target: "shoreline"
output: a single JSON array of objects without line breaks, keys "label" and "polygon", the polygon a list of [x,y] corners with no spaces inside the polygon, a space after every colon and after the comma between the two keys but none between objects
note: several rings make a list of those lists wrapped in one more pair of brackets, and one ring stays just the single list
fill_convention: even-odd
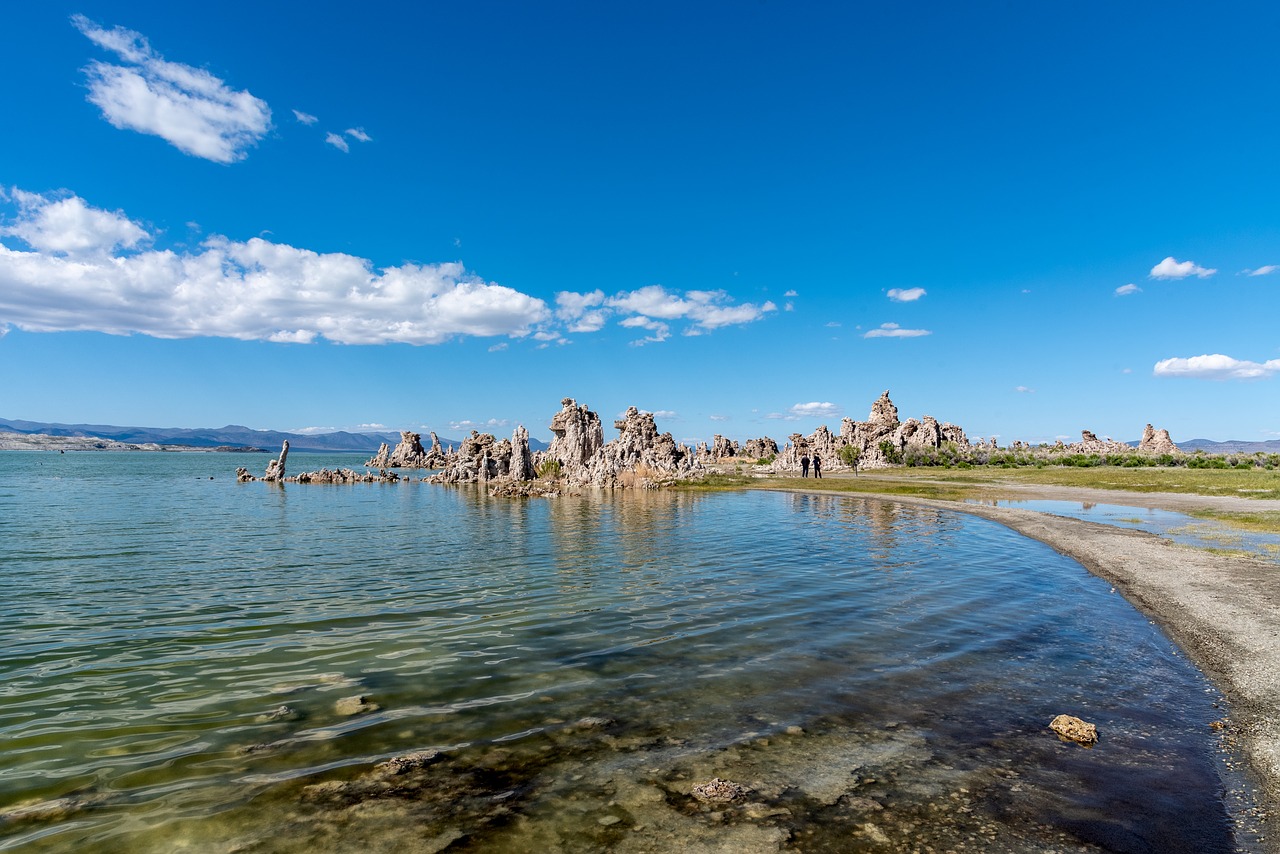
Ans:
[{"label": "shoreline", "polygon": [[[1280,702],[1280,567],[1261,559],[1222,555],[1168,541],[1154,534],[1030,510],[918,497],[796,487],[777,487],[781,491],[876,499],[974,515],[1003,525],[1079,562],[1086,570],[1113,585],[1135,609],[1151,618],[1223,693],[1231,706],[1231,733],[1257,787],[1264,851],[1280,852]],[[1244,501],[1249,508],[1270,509],[1279,502],[1167,493],[1125,493],[1078,488],[1020,485],[1018,496],[1000,496],[1009,499],[1055,499],[1142,506],[1181,511],[1189,509],[1238,509]]]}]

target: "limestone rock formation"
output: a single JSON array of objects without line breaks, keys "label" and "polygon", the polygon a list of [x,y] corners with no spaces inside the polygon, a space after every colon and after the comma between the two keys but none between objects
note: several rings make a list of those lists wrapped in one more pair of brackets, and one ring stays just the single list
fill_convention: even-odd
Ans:
[{"label": "limestone rock formation", "polygon": [[536,477],[536,473],[532,454],[529,443],[529,435],[527,429],[521,424],[515,430],[511,441],[512,447],[509,475],[512,481],[531,481]]},{"label": "limestone rock formation", "polygon": [[1158,454],[1165,454],[1180,453],[1180,451],[1172,441],[1167,429],[1155,430],[1149,422],[1145,428],[1142,438],[1138,446],[1138,450]]},{"label": "limestone rock formation", "polygon": [[676,442],[670,433],[659,433],[653,415],[632,406],[613,425],[620,432],[617,438],[605,444],[599,416],[584,405],[579,406],[572,398],[564,398],[560,411],[553,417],[550,428],[554,438],[549,447],[539,458],[556,461],[560,468],[560,478],[569,484],[579,486],[651,488],[669,480],[699,476],[704,469],[693,450]]},{"label": "limestone rock formation", "polygon": [[561,410],[554,416],[549,427],[554,437],[546,453],[548,457],[559,461],[563,467],[574,470],[584,466],[604,446],[603,430],[598,413],[589,410],[586,405],[578,406],[573,398],[563,398]]},{"label": "limestone rock formation", "polygon": [[401,440],[394,449],[389,451],[387,444],[382,442],[378,453],[364,464],[376,468],[443,468],[447,461],[445,454],[442,449],[437,435],[431,431],[432,446],[429,451],[423,448],[420,434],[409,431],[401,431]]},{"label": "limestone rock formation", "polygon": [[286,460],[289,448],[289,444],[288,440],[284,440],[279,458],[271,460],[268,465],[262,480],[269,482],[279,482],[284,480],[286,469]]},{"label": "limestone rock formation", "polygon": [[497,440],[494,435],[472,430],[471,435],[462,441],[456,453],[451,456],[443,470],[428,478],[432,484],[485,481],[509,475],[512,457],[512,443],[508,440]]},{"label": "limestone rock formation", "polygon": [[1089,454],[1115,454],[1132,452],[1133,448],[1122,442],[1115,441],[1108,436],[1104,439],[1099,439],[1092,431],[1082,430],[1082,437],[1080,442],[1067,446],[1071,452]]},{"label": "limestone rock formation", "polygon": [[717,460],[734,457],[738,456],[739,446],[737,442],[728,439],[720,434],[715,434],[713,438],[710,454],[712,460]]},{"label": "limestone rock formation", "polygon": [[747,440],[742,447],[741,456],[754,460],[776,458],[779,452],[778,444],[774,439],[767,437]]}]

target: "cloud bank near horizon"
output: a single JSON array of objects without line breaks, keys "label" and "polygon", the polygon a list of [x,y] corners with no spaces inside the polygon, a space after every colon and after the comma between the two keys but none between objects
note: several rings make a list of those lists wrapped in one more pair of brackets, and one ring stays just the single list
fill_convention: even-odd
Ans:
[{"label": "cloud bank near horizon", "polygon": [[17,238],[30,248],[25,251],[0,243],[0,330],[12,326],[36,332],[92,331],[123,335],[136,333],[165,339],[213,337],[305,344],[321,339],[343,344],[439,344],[458,337],[535,336],[538,340],[563,339],[560,331],[594,332],[613,319],[621,326],[650,329],[649,341],[665,341],[673,322],[688,324],[683,334],[698,334],[725,326],[750,323],[777,309],[771,304],[735,303],[725,291],[671,292],[658,285],[613,294],[560,292],[555,312],[543,299],[480,278],[458,262],[402,265],[376,269],[370,260],[342,253],[321,253],[256,237],[242,242],[214,234],[193,251],[151,249],[155,236],[123,212],[95,208],[71,193],[46,196],[14,189],[0,200],[12,202],[17,214],[0,222],[0,237]]},{"label": "cloud bank near horizon", "polygon": [[165,60],[140,33],[121,27],[106,29],[80,14],[72,17],[72,25],[95,44],[119,57],[123,65],[94,60],[84,69],[89,85],[88,100],[100,108],[105,119],[115,127],[160,137],[188,155],[226,164],[245,159],[247,149],[263,138],[271,126],[272,113],[266,102],[245,91],[237,91],[204,69]]}]

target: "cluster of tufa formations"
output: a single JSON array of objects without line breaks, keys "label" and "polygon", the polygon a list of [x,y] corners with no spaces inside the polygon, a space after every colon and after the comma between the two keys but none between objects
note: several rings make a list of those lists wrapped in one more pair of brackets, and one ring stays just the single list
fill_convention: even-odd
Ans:
[{"label": "cluster of tufa formations", "polygon": [[[749,465],[755,473],[780,474],[801,471],[801,457],[821,457],[824,471],[885,468],[916,455],[945,451],[954,454],[999,450],[995,438],[971,442],[961,427],[926,416],[901,421],[887,390],[873,403],[866,421],[844,418],[838,435],[824,425],[807,436],[796,432],[783,447],[767,435],[741,444],[720,435],[692,449],[658,430],[653,414],[631,407],[613,424],[619,436],[606,443],[599,414],[567,397],[548,425],[554,438],[546,451],[532,452],[527,429],[519,425],[509,440],[474,431],[456,448],[443,448],[437,435],[430,432],[431,446],[424,449],[419,433],[404,431],[394,450],[383,442],[377,454],[364,464],[377,472],[340,469],[285,476],[288,441],[260,480],[267,482],[324,483],[398,482],[407,479],[389,469],[423,469],[435,472],[422,479],[435,484],[484,483],[497,495],[552,495],[585,487],[610,488],[656,488],[703,477],[713,466]],[[1048,453],[1106,454],[1135,452],[1131,446],[1083,430],[1081,442],[1044,447]],[[1166,430],[1156,430],[1148,423],[1136,452],[1153,455],[1180,453]],[[240,482],[259,480],[242,467],[236,471]],[[1011,450],[1032,451],[1024,442],[1014,442]]]}]

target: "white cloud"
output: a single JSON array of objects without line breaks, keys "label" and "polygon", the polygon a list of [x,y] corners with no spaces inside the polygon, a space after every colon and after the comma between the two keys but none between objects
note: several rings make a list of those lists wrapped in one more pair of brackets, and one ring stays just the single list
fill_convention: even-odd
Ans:
[{"label": "white cloud", "polygon": [[787,301],[784,305],[783,310],[787,312],[792,312],[795,310],[794,303]]},{"label": "white cloud", "polygon": [[1034,393],[1034,389],[1021,385],[1015,387],[1015,392],[1022,393]]},{"label": "white cloud", "polygon": [[811,402],[807,403],[798,403],[790,407],[789,413],[797,418],[833,418],[839,416],[841,411],[836,404],[829,402]]},{"label": "white cloud", "polygon": [[270,106],[247,91],[236,91],[206,70],[164,60],[141,34],[118,26],[108,31],[80,14],[72,17],[72,24],[94,43],[120,57],[126,66],[93,60],[85,69],[89,84],[88,100],[100,108],[105,119],[115,127],[159,136],[187,154],[221,163],[231,163],[245,158],[247,148],[259,142],[271,127]]},{"label": "white cloud", "polygon": [[626,328],[641,328],[649,330],[652,334],[641,339],[637,339],[630,342],[632,346],[643,346],[649,343],[660,343],[664,341],[670,336],[669,325],[665,323],[641,316],[633,316],[620,321],[619,325]]},{"label": "white cloud", "polygon": [[355,430],[360,431],[379,431],[388,429],[384,424],[373,422],[375,423],[368,423],[356,425]]},{"label": "white cloud", "polygon": [[326,135],[325,142],[345,153],[349,153],[350,148],[345,138],[329,131]]},{"label": "white cloud", "polygon": [[1265,265],[1255,269],[1242,271],[1249,276],[1260,276],[1269,275],[1278,271],[1280,271],[1280,265]]},{"label": "white cloud", "polygon": [[304,435],[320,435],[330,433],[337,432],[337,428],[333,427],[303,427],[290,430],[288,432]]},{"label": "white cloud", "polygon": [[0,228],[0,234],[19,238],[38,251],[73,256],[114,251],[118,248],[130,249],[149,241],[149,234],[139,225],[131,221],[121,212],[110,212],[90,207],[80,198],[73,195],[55,199],[14,189],[11,197],[20,211],[16,225]]},{"label": "white cloud", "polygon": [[892,288],[888,290],[887,294],[890,299],[897,302],[912,302],[917,300],[926,295],[927,291],[919,286],[907,289]]},{"label": "white cloud", "polygon": [[825,324],[826,328],[839,328],[843,325],[840,322],[832,321]]},{"label": "white cloud", "polygon": [[932,334],[930,330],[916,329],[905,329],[894,323],[884,323],[878,328],[867,331],[863,334],[863,338],[878,338],[882,337],[897,338],[908,338],[926,336]]},{"label": "white cloud", "polygon": [[784,297],[792,298],[798,296],[798,292],[792,288],[784,293]]},{"label": "white cloud", "polygon": [[725,291],[704,291],[670,292],[658,284],[631,291],[622,291],[608,297],[599,289],[587,293],[561,292],[556,295],[556,317],[567,324],[571,332],[594,332],[604,327],[610,318],[620,317],[619,324],[626,328],[645,328],[655,334],[631,343],[638,345],[665,341],[671,334],[671,322],[684,321],[689,324],[680,333],[686,336],[696,336],[723,326],[750,323],[777,309],[775,304],[768,302],[758,305],[747,303],[734,304]]},{"label": "white cloud", "polygon": [[725,415],[718,415],[714,414],[709,416],[709,420],[716,422],[725,422],[730,420],[730,417]]},{"label": "white cloud", "polygon": [[[22,251],[0,244],[0,321],[30,331],[92,330],[112,334],[140,333],[160,338],[225,337],[246,340],[308,342],[320,338],[344,344],[404,343],[437,344],[458,336],[526,336],[552,316],[543,300],[479,278],[457,263],[430,265],[405,264],[376,271],[368,260],[340,253],[323,254],[257,238],[241,242],[214,235],[193,251],[119,250],[124,243],[143,244],[146,235],[123,215],[91,208],[77,197],[50,199],[14,191],[20,213],[4,233],[24,239],[33,251]],[[68,222],[64,234],[52,229],[59,216]]]},{"label": "white cloud", "polygon": [[1131,283],[1115,288],[1114,294],[1118,296],[1124,296],[1136,293],[1141,292],[1141,288],[1135,284]]},{"label": "white cloud", "polygon": [[1178,262],[1173,257],[1169,256],[1152,268],[1149,275],[1154,279],[1182,279],[1192,275],[1202,278],[1206,278],[1216,273],[1217,269],[1205,268],[1190,261]]},{"label": "white cloud", "polygon": [[469,419],[449,422],[449,429],[455,431],[468,431],[473,430],[490,432],[496,429],[508,427],[511,422],[507,419],[501,419],[491,418],[485,421],[474,421]]},{"label": "white cloud", "polygon": [[314,124],[319,120],[316,116],[294,109],[292,111],[297,121],[309,126]]},{"label": "white cloud", "polygon": [[652,413],[656,419],[657,418],[674,420],[678,420],[679,418],[678,412],[673,410],[656,410]]},{"label": "white cloud", "polygon": [[361,142],[369,142],[373,139],[365,132],[363,128],[348,128],[345,132],[345,134]]},{"label": "white cloud", "polygon": [[1188,358],[1170,358],[1156,362],[1153,372],[1155,376],[1170,377],[1185,377],[1216,380],[1265,378],[1280,372],[1280,359],[1275,359],[1262,363],[1240,360],[1221,354],[1207,354]]},{"label": "white cloud", "polygon": [[509,345],[505,342],[501,342],[493,345],[488,348],[488,352],[498,352],[503,351],[508,349]]}]

